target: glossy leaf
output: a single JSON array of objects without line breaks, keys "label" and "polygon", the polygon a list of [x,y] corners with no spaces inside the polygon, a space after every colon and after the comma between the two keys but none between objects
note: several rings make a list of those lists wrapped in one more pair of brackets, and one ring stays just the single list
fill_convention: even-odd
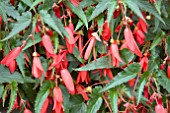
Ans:
[{"label": "glossy leaf", "polygon": [[108,22],[109,24],[112,18],[113,18],[113,14],[117,5],[117,1],[112,0],[109,5],[107,10],[108,10],[107,14]]},{"label": "glossy leaf", "polygon": [[25,70],[24,72],[25,67],[25,63],[24,54],[21,52],[19,56],[18,56],[16,60],[19,68],[21,72],[23,77],[25,77]]},{"label": "glossy leaf", "polygon": [[109,94],[110,103],[113,111],[114,113],[118,113],[118,103],[117,105],[118,101],[118,91],[117,93],[116,89],[112,90],[111,90]]}]

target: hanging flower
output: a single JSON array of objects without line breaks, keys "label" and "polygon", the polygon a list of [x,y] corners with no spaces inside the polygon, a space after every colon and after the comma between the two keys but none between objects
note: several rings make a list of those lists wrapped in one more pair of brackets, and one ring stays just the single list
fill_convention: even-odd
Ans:
[{"label": "hanging flower", "polygon": [[72,4],[77,7],[79,6],[79,2],[76,0],[71,0]]},{"label": "hanging flower", "polygon": [[111,39],[110,53],[112,57],[112,65],[118,67],[119,67],[119,62],[123,62],[124,61],[120,58],[118,46],[117,47],[116,41],[112,40]]},{"label": "hanging flower", "polygon": [[63,69],[60,71],[62,79],[66,87],[70,93],[70,94],[74,95],[75,91],[73,80],[71,76],[69,71],[67,69]]},{"label": "hanging flower", "polygon": [[47,98],[43,104],[41,109],[40,113],[47,113],[49,102],[49,98]]},{"label": "hanging flower", "polygon": [[24,111],[24,113],[32,113],[29,109],[25,108]]},{"label": "hanging flower", "polygon": [[79,84],[76,84],[76,88],[77,94],[81,94],[83,96],[84,100],[87,100],[85,101],[89,100],[89,98],[83,85]]},{"label": "hanging flower", "polygon": [[109,26],[109,24],[107,20],[105,20],[103,27],[102,36],[101,34],[102,38],[106,41],[110,41],[109,40],[111,37],[111,30]]},{"label": "hanging flower", "polygon": [[32,75],[36,78],[41,78],[42,73],[44,73],[45,77],[46,76],[45,72],[42,66],[41,62],[39,58],[39,54],[36,52],[34,52],[33,55],[33,60],[32,71]]},{"label": "hanging flower", "polygon": [[106,69],[104,69],[104,75],[106,78],[106,74],[111,81],[113,78],[114,78],[112,72],[110,68]]},{"label": "hanging flower", "polygon": [[54,54],[53,46],[49,36],[46,34],[44,34],[42,38],[42,42],[44,47],[45,47],[46,51],[48,51],[50,54]]},{"label": "hanging flower", "polygon": [[[79,71],[76,83],[77,83],[77,84],[81,82],[85,82],[87,85],[90,81],[90,78],[88,72],[89,71]],[[84,66],[83,64],[82,66]]]},{"label": "hanging flower", "polygon": [[170,80],[170,66],[168,64],[167,69],[167,76]]},{"label": "hanging flower", "polygon": [[142,68],[144,72],[148,70],[148,63],[149,61],[147,56],[144,56],[140,61],[141,68]]},{"label": "hanging flower", "polygon": [[61,14],[60,16],[60,8],[59,7],[55,2],[52,7],[53,7],[53,10],[56,16],[56,17],[60,18]]}]

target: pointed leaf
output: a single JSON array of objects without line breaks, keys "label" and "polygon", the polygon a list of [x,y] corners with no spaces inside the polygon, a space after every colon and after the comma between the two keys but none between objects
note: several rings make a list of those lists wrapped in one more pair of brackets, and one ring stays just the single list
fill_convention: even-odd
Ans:
[{"label": "pointed leaf", "polygon": [[25,61],[23,52],[21,52],[19,56],[18,56],[16,60],[17,62],[17,64],[23,76],[24,78],[25,76],[25,70],[24,72],[25,66]]},{"label": "pointed leaf", "polygon": [[104,9],[105,11],[108,7],[110,3],[110,0],[102,0],[102,2],[98,3],[96,7],[88,21],[90,21],[97,17],[98,15],[104,12]]},{"label": "pointed leaf", "polygon": [[145,21],[145,20],[139,8],[133,1],[134,0],[126,0],[125,2],[128,6],[134,13]]},{"label": "pointed leaf", "polygon": [[80,2],[80,6],[83,8],[88,7],[98,2],[95,0],[82,0],[82,2]]},{"label": "pointed leaf", "polygon": [[127,67],[122,72],[118,73],[119,74],[115,76],[113,80],[104,87],[100,92],[102,92],[110,89],[120,85],[127,82],[132,79],[136,77],[138,72],[140,71],[140,65],[138,63],[135,63],[131,64]]},{"label": "pointed leaf", "polygon": [[130,50],[125,48],[126,49],[123,49],[119,51],[121,59],[125,62],[123,63],[120,64],[123,65],[124,65],[128,63],[133,60],[135,56]]},{"label": "pointed leaf", "polygon": [[9,107],[7,113],[10,113],[11,112],[16,98],[17,94],[18,86],[17,88],[18,85],[16,81],[12,81],[11,86],[11,91],[9,103]]},{"label": "pointed leaf", "polygon": [[170,55],[170,37],[169,35],[166,39],[166,50],[168,54],[169,57]]},{"label": "pointed leaf", "polygon": [[22,14],[22,17],[21,15],[17,23],[15,23],[13,28],[9,35],[2,40],[3,41],[7,40],[11,38],[16,34],[23,30],[28,26],[30,25],[32,16],[31,12],[26,12]]},{"label": "pointed leaf", "polygon": [[112,18],[113,18],[113,14],[117,5],[117,1],[112,0],[109,5],[108,8],[107,16],[108,20],[108,22],[109,24]]},{"label": "pointed leaf", "polygon": [[10,83],[14,80],[19,83],[24,83],[24,79],[22,77],[18,72],[14,72],[12,75],[9,70],[9,69],[2,65],[0,65],[0,76],[1,80],[0,78],[0,83]]},{"label": "pointed leaf", "polygon": [[41,10],[40,13],[42,19],[44,23],[45,23],[55,30],[58,34],[59,32],[59,35],[63,36],[57,24],[56,22],[55,24],[55,22],[49,13],[45,10]]},{"label": "pointed leaf", "polygon": [[109,94],[110,103],[113,111],[114,113],[118,113],[118,103],[117,105],[118,101],[118,94],[116,90],[116,89],[112,90],[111,90]]},{"label": "pointed leaf", "polygon": [[100,86],[96,86],[93,90],[93,92],[92,92],[90,100],[88,101],[87,112],[85,113],[97,113],[97,112],[100,108],[102,104],[103,100],[102,97],[102,93],[99,93],[99,92],[102,88]]},{"label": "pointed leaf", "polygon": [[35,103],[35,113],[40,113],[40,111],[44,102],[48,96],[50,92],[50,90],[52,87],[52,83],[49,81],[45,81],[47,82],[44,82],[39,91],[36,98]]},{"label": "pointed leaf", "polygon": [[162,33],[157,33],[157,35],[154,39],[151,46],[150,45],[150,50],[151,50],[157,46],[161,41],[163,37],[164,33],[165,32],[160,32]]},{"label": "pointed leaf", "polygon": [[44,2],[46,0],[35,0],[32,4],[30,8],[30,11],[32,9],[41,2]]},{"label": "pointed leaf", "polygon": [[81,7],[82,6],[75,7],[77,6],[75,6],[69,1],[65,1],[64,4],[69,7],[71,11],[75,13],[84,23],[87,29],[88,29],[88,24],[87,19]]},{"label": "pointed leaf", "polygon": [[137,103],[138,105],[141,99],[144,88],[145,85],[147,81],[147,77],[148,77],[150,73],[148,71],[146,72],[141,75],[141,80],[140,78],[138,90],[137,93],[138,91],[137,96]]},{"label": "pointed leaf", "polygon": [[4,2],[0,2],[0,13],[2,16],[3,21],[7,23],[9,23],[7,21],[7,17],[5,7],[3,6],[5,6]]},{"label": "pointed leaf", "polygon": [[2,95],[4,90],[4,86],[2,85],[0,85],[0,98],[2,98]]}]

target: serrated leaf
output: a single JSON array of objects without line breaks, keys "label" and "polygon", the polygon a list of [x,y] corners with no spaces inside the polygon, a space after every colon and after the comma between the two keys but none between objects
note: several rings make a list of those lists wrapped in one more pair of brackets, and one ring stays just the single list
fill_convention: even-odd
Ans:
[{"label": "serrated leaf", "polygon": [[16,34],[20,32],[20,31],[24,29],[28,26],[30,25],[32,16],[31,12],[26,12],[22,14],[22,17],[21,15],[17,23],[15,23],[13,28],[9,35],[2,40],[3,41],[7,40],[11,38]]},{"label": "serrated leaf", "polygon": [[23,76],[24,78],[25,76],[25,71],[24,73],[25,65],[25,61],[23,52],[20,53],[20,54],[16,59],[17,64]]},{"label": "serrated leaf", "polygon": [[50,90],[52,87],[52,83],[49,81],[45,81],[47,82],[44,82],[39,91],[36,98],[35,103],[35,113],[40,113],[40,111],[44,102],[48,96],[50,92]]},{"label": "serrated leaf", "polygon": [[1,99],[4,89],[4,87],[1,83],[0,88],[0,97]]},{"label": "serrated leaf", "polygon": [[30,0],[23,0],[21,1],[27,5],[27,6],[31,7],[32,3],[32,1]]},{"label": "serrated leaf", "polygon": [[17,10],[15,10],[15,7],[10,4],[6,2],[5,1],[4,7],[8,16],[10,16],[17,20],[18,20],[20,16]]},{"label": "serrated leaf", "polygon": [[77,47],[74,47],[74,49],[73,53],[74,57],[76,57],[78,61],[81,61],[79,62],[84,63],[86,61],[80,57],[80,54]]},{"label": "serrated leaf", "polygon": [[127,5],[134,13],[145,21],[145,20],[139,8],[136,4],[136,3],[133,2],[133,0],[126,0],[125,2]]},{"label": "serrated leaf", "polygon": [[137,93],[137,103],[138,105],[141,99],[144,88],[145,85],[147,81],[147,77],[148,77],[150,73],[148,71],[146,72],[141,75],[141,79],[139,81],[139,85]]},{"label": "serrated leaf", "polygon": [[77,15],[84,23],[87,29],[88,29],[88,24],[87,19],[85,15],[83,10],[82,10],[81,6],[75,7],[77,6],[75,6],[69,1],[65,1],[64,4],[69,7],[71,11]]},{"label": "serrated leaf", "polygon": [[2,16],[3,21],[6,22],[7,22],[7,18],[6,11],[4,5],[5,7],[4,2],[0,2],[0,13]]},{"label": "serrated leaf", "polygon": [[114,90],[110,90],[109,97],[111,106],[114,113],[118,113],[118,103],[117,105],[118,101],[118,94],[115,88]]},{"label": "serrated leaf", "polygon": [[30,8],[30,11],[32,9],[41,2],[44,2],[46,0],[35,0],[32,4]]},{"label": "serrated leaf", "polygon": [[119,64],[121,65],[124,65],[128,63],[134,59],[135,55],[129,50],[125,48],[126,49],[123,49],[119,51],[121,59],[125,62],[123,63]]},{"label": "serrated leaf", "polygon": [[80,6],[83,8],[88,7],[98,2],[95,0],[82,0],[84,1],[80,2]]},{"label": "serrated leaf", "polygon": [[134,63],[129,65],[127,65],[129,66],[125,68],[124,71],[122,71],[115,76],[113,80],[111,80],[111,82],[106,85],[100,92],[102,92],[110,89],[120,85],[127,82],[132,79],[136,77],[138,72],[140,71],[140,65],[138,63]]},{"label": "serrated leaf", "polygon": [[169,35],[166,39],[166,50],[168,54],[169,57],[170,55],[170,37]]},{"label": "serrated leaf", "polygon": [[11,92],[10,96],[9,105],[7,113],[10,113],[11,112],[16,98],[17,94],[18,86],[17,88],[18,85],[16,81],[12,81],[11,86]]},{"label": "serrated leaf", "polygon": [[93,90],[93,92],[92,92],[90,100],[88,101],[87,112],[85,113],[97,113],[97,112],[100,108],[102,104],[103,100],[102,97],[102,93],[99,93],[99,92],[102,88],[100,86],[96,86]]},{"label": "serrated leaf", "polygon": [[109,6],[110,0],[102,0],[102,2],[99,2],[96,7],[88,21],[90,21],[97,17],[98,15],[104,12],[104,9],[105,11],[108,7]]},{"label": "serrated leaf", "polygon": [[107,10],[108,10],[107,14],[108,24],[109,22],[110,24],[111,18],[113,18],[113,14],[117,5],[117,1],[114,1],[112,0],[109,5]]},{"label": "serrated leaf", "polygon": [[43,21],[45,23],[55,30],[58,34],[59,32],[59,35],[63,36],[58,26],[57,27],[57,23],[55,23],[55,22],[49,13],[45,10],[41,10],[40,12],[41,18]]},{"label": "serrated leaf", "polygon": [[83,67],[74,69],[76,71],[86,71],[87,70],[88,71],[97,69],[112,68],[113,67],[110,60],[108,56],[103,56],[105,57],[98,58],[97,61],[93,61],[84,66]]},{"label": "serrated leaf", "polygon": [[162,87],[168,91],[169,94],[170,92],[170,87],[169,89],[170,79],[168,79],[165,73],[166,72],[161,71],[161,75],[158,77],[158,81],[159,85],[163,86]]},{"label": "serrated leaf", "polygon": [[162,19],[160,15],[156,12],[154,7],[148,2],[150,1],[144,1],[134,0],[132,1],[140,7],[138,8],[140,8],[147,11],[152,14],[157,18],[163,23],[165,24],[164,20]]},{"label": "serrated leaf", "polygon": [[54,14],[52,17],[55,22],[55,24],[56,22],[59,29],[65,37],[69,38],[70,37],[68,33],[65,29],[64,26],[60,20],[61,19],[58,19]]},{"label": "serrated leaf", "polygon": [[34,37],[34,39],[33,41],[30,37],[26,44],[24,48],[22,49],[23,51],[27,49],[35,44],[39,43],[40,41],[41,43],[42,37],[41,39],[40,34],[36,34]]},{"label": "serrated leaf", "polygon": [[164,34],[164,32],[160,32],[162,33],[158,33],[156,37],[154,39],[151,46],[150,45],[150,50],[151,50],[157,46],[161,41],[163,37],[162,37]]},{"label": "serrated leaf", "polygon": [[22,77],[18,72],[14,72],[12,75],[9,70],[9,69],[2,65],[0,65],[0,76],[1,80],[0,78],[0,83],[11,83],[13,80],[19,83],[24,83],[24,79]]}]

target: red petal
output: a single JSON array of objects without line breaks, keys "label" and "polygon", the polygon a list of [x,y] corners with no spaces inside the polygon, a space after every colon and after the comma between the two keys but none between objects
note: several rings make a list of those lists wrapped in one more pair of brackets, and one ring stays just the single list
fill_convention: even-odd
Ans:
[{"label": "red petal", "polygon": [[67,40],[69,44],[74,44],[75,42],[75,41],[72,30],[70,27],[65,27],[65,28],[68,33],[70,37],[70,39],[66,38],[66,40]]},{"label": "red petal", "polygon": [[15,3],[15,0],[10,0],[10,2],[14,7]]},{"label": "red petal", "polygon": [[29,109],[25,108],[24,113],[32,113]]},{"label": "red petal", "polygon": [[73,80],[68,70],[67,69],[63,69],[59,72],[61,73],[62,80],[63,78],[64,83],[66,86],[69,92],[73,95],[74,95],[75,91],[74,87]]},{"label": "red petal", "polygon": [[167,76],[170,80],[170,66],[168,66],[167,69]]},{"label": "red petal", "polygon": [[54,99],[58,102],[63,102],[62,92],[60,88],[57,86],[53,89]]},{"label": "red petal", "polygon": [[95,43],[95,40],[97,40],[93,37],[90,42],[87,48],[85,53],[84,58],[86,60],[89,58],[90,54]]},{"label": "red petal", "polygon": [[120,57],[118,48],[117,44],[112,43],[110,48],[112,56],[114,56],[118,61],[123,62],[123,61]]},{"label": "red petal", "polygon": [[158,113],[167,113],[165,109],[162,105],[158,104],[155,106],[155,112]]},{"label": "red petal", "polygon": [[4,57],[6,58],[2,58],[4,59],[0,62],[2,63],[0,64],[9,65],[9,63],[10,63],[15,59],[16,59],[18,55],[19,55],[22,50],[22,47],[17,47],[11,51],[10,50],[10,54],[9,52],[7,56]]},{"label": "red petal", "polygon": [[52,44],[49,36],[45,34],[44,36],[43,34],[42,41],[43,45],[47,51],[51,54],[54,54],[53,45]]},{"label": "red petal", "polygon": [[14,60],[9,64],[8,68],[9,67],[11,73],[15,73],[14,72],[16,68],[16,61]]},{"label": "red petal", "polygon": [[71,0],[72,4],[76,6],[77,8],[79,6],[79,2],[76,1],[78,0]]},{"label": "red petal", "polygon": [[109,41],[109,40],[111,36],[111,30],[107,21],[108,20],[106,20],[103,26],[102,37],[105,41]]},{"label": "red petal", "polygon": [[112,73],[111,69],[107,69],[107,74],[110,80],[112,80],[114,78]]},{"label": "red petal", "polygon": [[34,57],[33,60],[33,62],[37,68],[43,72],[44,72],[44,69],[43,68],[40,60],[39,57]]},{"label": "red petal", "polygon": [[47,113],[47,112],[49,101],[48,97],[43,104],[42,108],[41,109],[40,113]]}]

